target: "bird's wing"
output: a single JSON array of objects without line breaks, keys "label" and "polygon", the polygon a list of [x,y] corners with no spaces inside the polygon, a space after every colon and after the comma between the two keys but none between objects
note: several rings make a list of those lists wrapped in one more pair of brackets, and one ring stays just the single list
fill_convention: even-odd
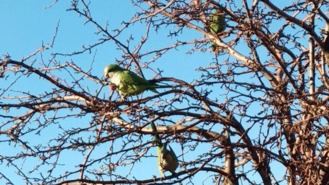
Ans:
[{"label": "bird's wing", "polygon": [[163,148],[162,153],[162,159],[160,164],[165,171],[170,171],[171,173],[175,173],[176,168],[177,170],[178,165],[178,161],[177,157],[171,147],[169,145],[169,150],[165,148]]},{"label": "bird's wing", "polygon": [[214,13],[210,16],[210,29],[211,33],[216,34],[220,33],[221,32],[225,29],[225,19],[223,14],[219,14],[218,12]]},{"label": "bird's wing", "polygon": [[[210,26],[210,29],[211,33],[215,33],[216,35],[217,31],[218,33],[219,27],[216,21],[214,21],[218,18],[212,18]],[[214,15],[213,17],[215,17]]]},{"label": "bird's wing", "polygon": [[133,84],[138,86],[143,85],[150,85],[150,83],[146,80],[142,78],[136,74],[130,71],[126,70],[124,71],[120,74],[121,76],[121,83],[128,84]]},{"label": "bird's wing", "polygon": [[169,151],[173,157],[175,161],[177,161],[177,157],[175,153],[171,147],[170,146],[169,144]]}]

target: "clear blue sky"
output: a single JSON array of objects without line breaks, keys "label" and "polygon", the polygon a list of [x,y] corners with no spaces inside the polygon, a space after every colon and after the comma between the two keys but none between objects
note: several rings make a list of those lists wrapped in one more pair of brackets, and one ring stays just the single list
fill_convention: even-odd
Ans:
[{"label": "clear blue sky", "polygon": [[[49,8],[47,7],[52,4],[53,0],[36,0],[32,1],[26,0],[19,1],[3,0],[0,5],[0,20],[2,24],[0,32],[0,54],[10,54],[12,58],[18,60],[30,54],[40,47],[43,43],[46,44],[50,42],[54,34],[58,22],[59,24],[59,29],[54,48],[49,53],[61,52],[68,53],[81,49],[81,46],[98,40],[94,34],[97,29],[89,24],[84,24],[84,20],[71,12],[65,11],[69,6],[69,1],[60,1]],[[102,0],[92,2],[92,10],[93,16],[104,25],[108,23],[111,30],[120,27],[122,21],[129,20],[136,10],[128,1],[114,0],[108,1]],[[174,76],[178,78],[189,78],[190,70],[194,70],[200,63],[208,63],[211,59],[211,55],[205,58],[196,54],[192,58],[187,55],[181,55],[187,50],[179,50],[180,55],[171,54],[176,58],[172,58],[165,56],[161,61],[161,67],[164,71],[164,76]],[[103,47],[97,48],[96,60],[100,68],[94,72],[101,75],[102,69],[108,63],[114,62],[116,57],[119,57],[120,53],[113,44],[105,44]],[[95,53],[89,55],[85,55],[73,59],[77,64],[88,66]],[[166,40],[158,40],[154,39],[149,47],[161,47],[165,43],[171,43],[170,39]],[[137,29],[131,30],[124,35],[128,37],[131,34],[144,34],[144,27],[136,27],[142,29]],[[185,68],[178,73],[170,69]],[[122,41],[128,39],[122,37]]]},{"label": "clear blue sky", "polygon": [[[9,54],[14,60],[19,60],[29,55],[42,46],[42,44],[49,44],[55,32],[56,26],[59,25],[59,28],[54,47],[44,54],[46,58],[57,52],[68,53],[79,50],[84,45],[97,41],[97,37],[93,34],[97,31],[94,26],[88,24],[84,24],[84,20],[71,12],[65,11],[69,6],[69,1],[60,1],[52,6],[53,0],[2,0],[0,4],[0,20],[1,24],[0,35],[0,55]],[[183,48],[172,52],[160,59],[157,63],[151,66],[160,68],[164,71],[163,76],[172,76],[190,82],[200,77],[194,71],[199,66],[207,66],[212,60],[213,56],[210,52],[206,54],[199,53],[187,54],[187,50]],[[110,29],[120,27],[121,22],[128,19],[134,14],[135,10],[127,0],[99,0],[97,1],[92,1],[92,14],[97,20],[103,24],[108,23]],[[115,61],[121,55],[113,43],[109,43],[97,48],[97,50],[87,54],[71,57],[62,57],[63,60],[71,61],[87,70],[95,56],[95,63],[92,73],[100,77],[104,66]],[[175,41],[168,38],[165,40],[160,40],[153,36],[148,48],[156,48]],[[122,41],[126,40],[131,34],[142,36],[146,30],[141,25],[139,30],[138,25],[133,29],[122,35]],[[152,174],[158,174],[155,164],[145,164],[144,168],[140,170],[141,174],[136,174],[138,178],[145,174],[144,170],[148,170]],[[21,85],[32,90],[38,91],[40,84],[22,83]],[[186,39],[191,37],[202,38],[199,34],[191,32],[185,35]],[[150,71],[145,71],[147,77],[152,78],[154,74]],[[68,157],[72,160],[72,155],[69,154]],[[13,152],[8,148],[8,152]],[[8,172],[8,174],[15,175]]]}]

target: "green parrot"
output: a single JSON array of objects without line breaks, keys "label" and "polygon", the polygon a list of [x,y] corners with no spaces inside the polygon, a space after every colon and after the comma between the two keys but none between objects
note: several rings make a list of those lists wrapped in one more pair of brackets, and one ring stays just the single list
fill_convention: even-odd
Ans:
[{"label": "green parrot", "polygon": [[[178,165],[178,160],[176,155],[170,145],[168,150],[167,145],[166,143],[162,143],[160,138],[158,134],[155,134],[154,137],[154,142],[156,143],[157,147],[157,162],[160,173],[161,176],[164,177],[164,172],[167,171],[172,172],[170,173],[175,174],[175,170],[177,169]],[[151,126],[154,133],[156,133],[157,132],[155,124],[152,122],[151,121]]]},{"label": "green parrot", "polygon": [[[154,82],[149,81],[139,76],[135,73],[131,71],[122,68],[118,65],[114,64],[111,64],[104,68],[104,74],[105,78],[110,80],[111,84],[111,89],[117,89],[121,97],[121,98],[125,99],[128,96],[138,95],[146,90],[150,90],[154,92],[158,93],[156,90],[157,84]],[[113,86],[114,84],[115,88]]]},{"label": "green parrot", "polygon": [[[225,30],[226,25],[224,13],[217,11],[210,15],[209,27],[209,31],[213,34],[217,35]],[[211,47],[212,47],[213,51],[217,53],[218,52],[220,48],[215,44],[217,43],[213,43]]]}]

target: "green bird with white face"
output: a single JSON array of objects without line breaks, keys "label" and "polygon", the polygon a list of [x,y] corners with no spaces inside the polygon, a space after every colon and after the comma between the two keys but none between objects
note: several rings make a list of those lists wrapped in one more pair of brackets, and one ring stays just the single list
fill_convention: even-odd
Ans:
[{"label": "green bird with white face", "polygon": [[[137,95],[145,91],[146,90],[150,90],[157,93],[156,89],[157,85],[156,83],[146,80],[135,73],[133,72],[120,67],[120,66],[115,64],[111,64],[104,68],[104,74],[105,78],[109,80],[112,85],[115,85],[115,89],[117,89],[122,99],[124,99],[129,96]],[[113,87],[110,89],[114,89]]]},{"label": "green bird with white face", "polygon": [[[167,171],[172,172],[170,173],[175,174],[175,170],[177,169],[178,165],[178,160],[176,155],[170,145],[168,150],[167,145],[166,143],[162,143],[160,138],[158,134],[155,134],[154,137],[154,142],[156,143],[157,147],[157,163],[160,173],[161,176],[164,177],[164,172]],[[157,132],[155,124],[152,122],[151,121],[151,126],[154,133],[156,133]]]},{"label": "green bird with white face", "polygon": [[210,15],[210,23],[209,28],[210,26],[210,32],[214,34],[218,34],[225,30],[226,24],[225,20],[224,13],[222,13],[218,11],[215,12]]},{"label": "green bird with white face", "polygon": [[[208,30],[213,34],[217,35],[224,31],[226,27],[226,25],[224,13],[220,12],[221,11],[217,11],[213,13],[212,13],[209,18],[209,26]],[[220,48],[215,44],[217,43],[213,43],[212,46],[213,51],[217,53],[218,52]]]}]

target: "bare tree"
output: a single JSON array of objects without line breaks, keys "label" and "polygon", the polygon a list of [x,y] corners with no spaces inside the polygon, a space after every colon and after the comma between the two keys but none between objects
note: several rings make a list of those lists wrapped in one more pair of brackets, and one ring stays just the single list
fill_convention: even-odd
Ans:
[{"label": "bare tree", "polygon": [[[204,0],[131,0],[132,5],[136,6],[136,14],[118,28],[110,28],[93,17],[92,3],[85,0],[73,0],[68,10],[79,16],[96,30],[97,41],[77,51],[65,53],[48,53],[57,45],[52,41],[23,59],[14,59],[9,56],[3,57],[0,62],[1,85],[0,90],[0,129],[1,147],[6,149],[0,152],[0,165],[9,167],[28,184],[176,184],[195,184],[197,179],[209,183],[230,185],[237,184],[313,184],[326,185],[329,180],[328,96],[329,90],[328,66],[329,40],[327,26],[329,22],[328,14],[329,2],[322,0],[288,0],[284,2],[264,0],[224,0],[220,1]],[[92,73],[95,64],[91,62],[90,68],[80,67],[73,57],[93,52],[107,43],[113,44],[122,55],[115,62],[143,77],[146,70],[160,86],[159,93],[148,93],[121,101],[117,93],[108,89],[106,80]],[[139,168],[147,163],[155,162],[154,144],[152,140],[153,133],[150,122],[156,123],[161,139],[173,146],[179,161],[179,167],[175,174],[167,174],[163,178],[146,173],[142,178],[135,175]],[[164,57],[179,49],[181,54],[192,57],[196,54],[213,55],[213,61],[201,61],[193,81],[161,75],[163,70],[152,67]],[[224,16],[225,29],[217,33],[209,29],[211,15],[215,12]],[[148,47],[151,40],[161,36],[171,38],[174,42],[160,48]],[[127,38],[125,33],[143,25],[145,35],[137,36],[132,32]],[[15,184],[10,176],[1,168],[0,176],[7,184]],[[30,89],[27,83],[40,83],[38,90]],[[212,50],[210,45],[216,45],[218,50]]]}]

